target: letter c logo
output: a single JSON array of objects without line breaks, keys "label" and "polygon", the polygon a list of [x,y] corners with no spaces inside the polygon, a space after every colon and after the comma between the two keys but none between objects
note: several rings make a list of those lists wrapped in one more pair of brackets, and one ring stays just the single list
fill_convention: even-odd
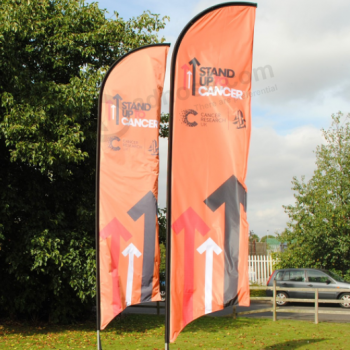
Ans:
[{"label": "letter c logo", "polygon": [[121,148],[119,146],[115,146],[113,145],[113,141],[115,141],[119,142],[120,140],[121,139],[117,136],[114,136],[110,138],[109,143],[109,148],[110,148],[114,151],[119,151]]},{"label": "letter c logo", "polygon": [[187,110],[182,111],[182,122],[188,126],[190,127],[194,127],[198,125],[199,124],[195,121],[191,122],[188,120],[188,116],[191,115],[197,116],[196,115],[198,114],[195,110],[189,109]]}]

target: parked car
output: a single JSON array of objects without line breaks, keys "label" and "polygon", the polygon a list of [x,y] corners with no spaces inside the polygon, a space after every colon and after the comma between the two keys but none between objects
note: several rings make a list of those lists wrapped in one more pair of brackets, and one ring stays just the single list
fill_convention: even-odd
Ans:
[{"label": "parked car", "polygon": [[[295,288],[334,288],[349,289],[349,292],[345,292],[329,291],[319,292],[319,299],[338,299],[346,301],[345,303],[341,303],[340,305],[345,308],[350,308],[350,282],[346,281],[339,276],[332,272],[327,270],[314,269],[310,268],[300,269],[290,269],[283,269],[275,270],[267,282],[267,286],[273,286],[273,281],[276,280],[276,285],[279,287],[285,287],[286,289]],[[276,297],[281,298],[289,298],[314,299],[314,291],[296,291],[290,290],[286,291],[280,290],[276,292]],[[277,305],[282,306],[288,303],[285,301],[276,301]],[[272,290],[266,290],[266,296],[272,296],[273,294]]]}]

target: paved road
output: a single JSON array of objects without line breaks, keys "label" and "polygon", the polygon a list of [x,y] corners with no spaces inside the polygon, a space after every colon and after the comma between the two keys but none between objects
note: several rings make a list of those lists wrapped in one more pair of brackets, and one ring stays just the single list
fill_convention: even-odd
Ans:
[{"label": "paved road", "polygon": [[[298,314],[300,313],[277,312],[277,319],[288,319],[303,320],[314,321],[315,315],[313,314],[304,313]],[[319,313],[319,322],[350,322],[350,314],[346,315],[332,314],[323,314]],[[268,302],[258,302],[254,301],[256,302],[252,302],[250,307],[243,307],[237,306],[236,309],[238,313],[241,312],[262,309],[272,307],[272,303]],[[282,307],[283,310],[295,310],[297,309],[314,311],[314,304],[310,303],[293,303],[286,306]],[[334,306],[333,304],[319,304],[319,310],[336,311],[344,311],[346,310],[338,306]],[[242,317],[255,318],[272,318],[272,312],[264,312],[253,314],[245,315]],[[218,312],[213,313],[212,316],[227,316],[232,314],[232,306]]]},{"label": "paved road", "polygon": [[[156,303],[146,303],[140,305],[145,306],[152,306],[150,307],[139,307],[137,306],[129,307],[123,311],[123,314],[157,314]],[[328,314],[319,314],[319,322],[350,322],[350,315]],[[314,321],[314,314],[284,313],[277,313],[277,319],[290,319]],[[241,312],[262,309],[272,307],[271,303],[263,301],[253,301],[250,307],[243,307],[237,306],[237,312]],[[314,310],[313,304],[297,303],[293,303],[282,308],[286,310],[300,309],[309,310]],[[319,310],[336,311],[343,311],[346,309],[330,304],[319,304]],[[226,317],[232,314],[232,307],[228,307],[223,310],[210,314],[211,317]],[[272,312],[266,312],[260,313],[245,315],[243,317],[256,318],[272,318]],[[164,315],[165,311],[164,308],[160,308],[160,314]],[[161,302],[159,306],[164,307],[164,302]]]}]

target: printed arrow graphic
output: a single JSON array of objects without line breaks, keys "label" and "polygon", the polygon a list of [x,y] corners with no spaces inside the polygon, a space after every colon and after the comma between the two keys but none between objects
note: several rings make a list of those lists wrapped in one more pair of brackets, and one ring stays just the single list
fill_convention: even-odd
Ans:
[{"label": "printed arrow graphic", "polygon": [[112,271],[113,291],[113,306],[114,316],[120,313],[122,309],[121,304],[119,288],[119,275],[118,270],[119,266],[120,244],[120,236],[125,240],[123,241],[128,241],[132,236],[120,222],[115,218],[111,222],[106,225],[100,232],[100,236],[102,239],[106,239],[111,236],[111,267]]},{"label": "printed arrow graphic", "polygon": [[192,66],[192,95],[195,96],[196,86],[195,82],[196,80],[196,68],[197,64],[199,66],[200,64],[196,58],[194,58],[189,62]]},{"label": "printed arrow graphic", "polygon": [[193,320],[193,295],[194,287],[193,289],[194,281],[194,251],[195,231],[197,231],[204,236],[210,231],[210,229],[194,210],[190,207],[173,223],[172,227],[175,233],[178,234],[184,229],[184,286],[183,309],[183,324],[185,325]]},{"label": "printed arrow graphic", "polygon": [[112,113],[112,120],[114,120],[116,106],[115,105],[111,105]]},{"label": "printed arrow graphic", "polygon": [[143,261],[141,296],[141,302],[150,301],[152,297],[153,287],[154,263],[155,254],[156,226],[157,204],[156,198],[150,190],[137,204],[128,211],[128,215],[136,222],[140,217],[144,215],[144,238]]},{"label": "printed arrow graphic", "polygon": [[212,313],[212,296],[213,274],[213,252],[217,255],[221,254],[222,250],[210,237],[196,250],[202,255],[206,251],[205,274],[205,314]]},{"label": "printed arrow graphic", "polygon": [[186,77],[187,71],[188,71],[190,67],[186,64],[185,64],[180,68],[184,70],[184,76],[183,87],[186,88]]},{"label": "printed arrow graphic", "polygon": [[118,94],[114,96],[113,99],[116,99],[116,125],[119,125],[119,109],[120,101],[123,100],[121,96]]},{"label": "printed arrow graphic", "polygon": [[190,89],[191,82],[191,78],[192,74],[189,70],[187,73],[188,77],[188,89]]},{"label": "printed arrow graphic", "polygon": [[132,295],[133,280],[134,272],[134,257],[135,255],[138,259],[141,255],[141,252],[136,248],[134,244],[130,243],[127,247],[122,253],[125,257],[129,255],[129,260],[127,277],[126,296],[126,306],[127,306],[131,305]]},{"label": "printed arrow graphic", "polygon": [[246,211],[246,193],[244,188],[234,175],[232,176],[226,181],[203,202],[214,212],[222,205],[225,204],[225,242],[224,251],[225,255],[224,264],[224,305],[237,296],[238,272],[239,245],[240,225],[240,204],[242,204]]}]

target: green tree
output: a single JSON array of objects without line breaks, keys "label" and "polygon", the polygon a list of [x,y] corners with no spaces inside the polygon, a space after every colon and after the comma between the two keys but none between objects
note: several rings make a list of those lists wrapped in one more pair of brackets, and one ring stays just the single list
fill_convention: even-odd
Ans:
[{"label": "green tree", "polygon": [[255,234],[253,230],[250,230],[249,233],[249,242],[253,242],[254,241],[259,242],[260,240],[259,236],[256,234]]},{"label": "green tree", "polygon": [[280,241],[288,243],[288,247],[284,252],[279,254],[279,267],[308,267],[323,268],[337,271],[350,278],[350,271],[350,131],[349,114],[345,116],[340,112],[332,117],[332,124],[328,130],[322,130],[326,142],[316,148],[316,169],[310,181],[306,182],[303,177],[300,182],[295,176],[292,182],[296,200],[295,204],[283,207],[290,218],[286,228],[279,237]]},{"label": "green tree", "polygon": [[161,286],[163,289],[163,283],[165,283],[166,261],[166,222],[167,224],[166,213],[167,212],[166,208],[162,208],[164,209],[158,209],[158,215],[159,233],[160,255],[161,260],[160,263],[160,276]]},{"label": "green tree", "polygon": [[159,133],[160,137],[167,138],[168,138],[169,134],[169,117],[170,117],[169,113],[163,113],[161,116],[160,124],[160,128]]},{"label": "green tree", "polygon": [[114,18],[106,20],[106,12],[98,8],[96,3],[89,4],[76,0],[33,0],[29,1],[1,0],[0,5],[0,249],[0,309],[6,315],[29,318],[44,318],[54,321],[69,321],[79,318],[91,310],[95,293],[94,207],[95,187],[95,156],[98,88],[105,72],[113,62],[128,51],[143,45],[159,42],[157,32],[165,26],[165,19],[150,13],[143,13],[138,17],[125,21],[116,14]]}]

